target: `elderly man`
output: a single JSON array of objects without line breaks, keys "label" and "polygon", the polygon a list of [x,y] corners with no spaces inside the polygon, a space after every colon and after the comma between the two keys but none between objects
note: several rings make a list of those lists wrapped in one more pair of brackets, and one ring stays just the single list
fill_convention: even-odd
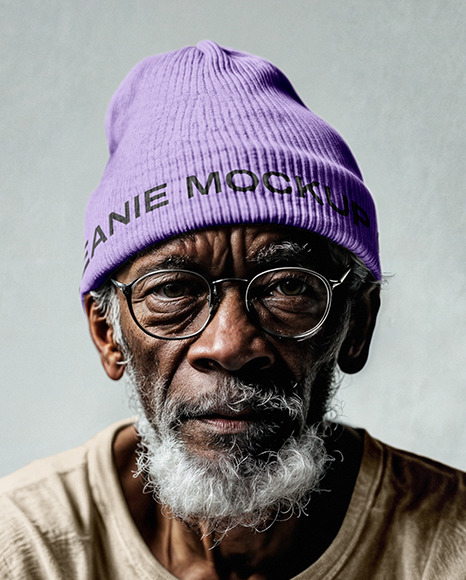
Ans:
[{"label": "elderly man", "polygon": [[466,578],[466,478],[459,471],[384,445],[364,432],[331,421],[330,416],[338,369],[356,374],[365,365],[379,305],[380,272],[375,207],[349,148],[332,128],[306,108],[284,75],[267,61],[207,42],[143,60],[126,78],[111,101],[106,126],[111,155],[100,185],[91,197],[86,214],[85,262],[81,290],[92,336],[107,375],[116,380],[127,375],[138,418],[112,426],[83,446],[25,468],[2,481],[1,578],[171,579]]}]

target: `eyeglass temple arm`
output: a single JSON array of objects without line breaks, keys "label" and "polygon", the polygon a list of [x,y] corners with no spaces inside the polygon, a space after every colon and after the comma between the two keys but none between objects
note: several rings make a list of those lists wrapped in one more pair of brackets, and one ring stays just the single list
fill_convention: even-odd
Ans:
[{"label": "eyeglass temple arm", "polygon": [[111,279],[111,281],[123,294],[127,299],[130,294],[131,290],[131,284],[125,284],[117,280],[113,279]]},{"label": "eyeglass temple arm", "polygon": [[330,283],[332,287],[332,289],[339,285],[341,285],[345,280],[350,273],[352,269],[351,266],[343,275],[340,279],[336,280],[329,280]]}]

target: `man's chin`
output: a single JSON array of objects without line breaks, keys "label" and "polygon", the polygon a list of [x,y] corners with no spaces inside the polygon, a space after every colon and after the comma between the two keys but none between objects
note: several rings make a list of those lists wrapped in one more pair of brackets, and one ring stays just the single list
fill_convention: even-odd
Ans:
[{"label": "man's chin", "polygon": [[[291,515],[303,512],[311,495],[318,487],[328,460],[323,442],[316,432],[307,427],[298,438],[291,437],[280,443],[277,452],[264,447],[264,441],[251,441],[251,433],[215,435],[208,445],[197,440],[190,444],[170,429],[163,433],[152,427],[146,418],[142,417],[138,426],[143,441],[138,458],[138,471],[145,479],[148,489],[152,489],[155,499],[166,508],[167,514],[193,527],[199,526],[203,533],[216,533],[221,535],[238,526],[253,528],[259,531],[265,528],[272,519],[288,519]],[[254,453],[248,452],[251,448],[255,449]]]}]

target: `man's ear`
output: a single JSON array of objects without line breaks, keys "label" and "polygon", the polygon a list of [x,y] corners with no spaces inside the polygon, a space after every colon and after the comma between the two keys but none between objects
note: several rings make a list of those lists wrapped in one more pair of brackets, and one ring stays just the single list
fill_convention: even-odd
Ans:
[{"label": "man's ear", "polygon": [[338,363],[342,371],[349,374],[353,374],[359,372],[365,365],[368,357],[370,345],[380,304],[380,286],[373,286],[367,290],[360,300],[354,305],[349,330],[340,350],[338,359]]},{"label": "man's ear", "polygon": [[124,372],[124,367],[121,363],[124,359],[120,346],[114,341],[113,329],[102,315],[91,295],[89,293],[85,298],[85,307],[88,318],[89,326],[91,337],[100,355],[102,364],[108,376],[114,380],[119,380]]}]

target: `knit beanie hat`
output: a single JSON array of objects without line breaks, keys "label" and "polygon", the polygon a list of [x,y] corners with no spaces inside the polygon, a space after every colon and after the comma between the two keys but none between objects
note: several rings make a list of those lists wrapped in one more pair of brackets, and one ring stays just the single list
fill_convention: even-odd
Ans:
[{"label": "knit beanie hat", "polygon": [[337,132],[306,107],[282,72],[269,62],[252,55],[221,47],[210,41],[201,41],[198,45],[146,58],[132,69],[112,98],[106,118],[106,128],[110,157],[101,181],[89,199],[85,221],[85,254],[81,296],[98,287],[112,271],[138,252],[153,244],[185,232],[215,226],[238,224],[281,224],[309,230],[336,242],[358,255],[378,280],[381,276],[378,252],[375,207],[352,153]]}]

